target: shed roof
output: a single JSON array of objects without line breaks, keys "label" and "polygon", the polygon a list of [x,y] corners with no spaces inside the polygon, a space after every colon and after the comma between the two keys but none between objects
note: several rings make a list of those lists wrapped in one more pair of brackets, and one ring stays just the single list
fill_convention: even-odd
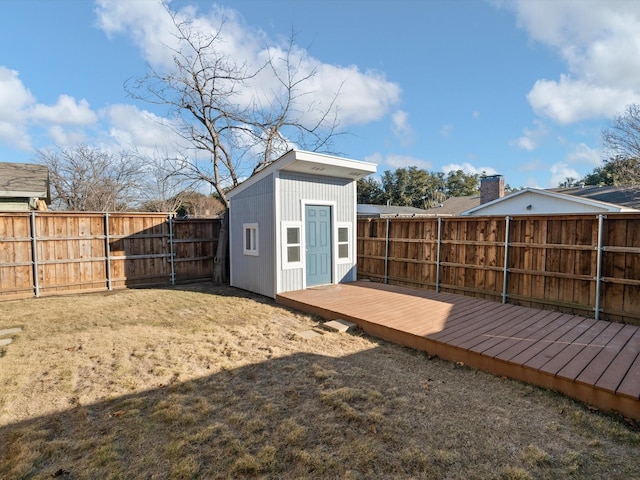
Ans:
[{"label": "shed roof", "polygon": [[0,197],[21,197],[30,198],[34,197],[42,199],[49,200],[49,174],[48,167],[44,165],[18,163],[0,162]]},{"label": "shed roof", "polygon": [[228,197],[231,198],[272,173],[279,171],[285,171],[349,179],[355,181],[376,171],[376,164],[368,162],[354,160],[323,154],[298,150],[291,150],[243,182],[228,193]]}]

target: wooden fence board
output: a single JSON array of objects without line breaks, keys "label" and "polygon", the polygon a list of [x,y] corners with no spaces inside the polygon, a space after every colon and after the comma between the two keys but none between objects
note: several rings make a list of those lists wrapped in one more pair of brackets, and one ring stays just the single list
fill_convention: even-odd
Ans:
[{"label": "wooden fence board", "polygon": [[[166,284],[211,278],[213,270],[213,261],[220,228],[220,220],[208,219],[170,220],[175,232],[171,231],[168,214],[34,212],[30,213],[0,213],[0,299],[71,292],[91,291],[150,284]],[[38,288],[33,275],[37,271]],[[36,227],[32,233],[31,223]]]},{"label": "wooden fence board", "polygon": [[5,215],[0,214],[0,299],[6,297],[12,298],[16,296],[33,294],[33,273],[31,259],[27,252],[30,247],[30,218],[28,214]]},{"label": "wooden fence board", "polygon": [[[602,250],[598,251],[599,215],[522,216],[510,217],[506,292],[503,292],[506,227],[507,222],[505,217],[468,217],[361,219],[358,223],[358,277],[498,300],[505,294],[508,302],[518,305],[548,309],[585,316],[594,316],[597,307],[599,318],[640,325],[640,214],[609,214],[602,217]],[[599,252],[601,256],[601,277],[597,280]],[[385,257],[387,240],[389,245],[389,255]],[[436,255],[440,248],[440,264]],[[438,232],[441,240],[438,245]]]}]

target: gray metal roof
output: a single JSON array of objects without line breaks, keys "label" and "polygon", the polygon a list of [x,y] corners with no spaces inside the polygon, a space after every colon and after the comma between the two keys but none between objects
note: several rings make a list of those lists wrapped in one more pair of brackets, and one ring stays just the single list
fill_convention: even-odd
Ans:
[{"label": "gray metal roof", "polygon": [[48,167],[43,165],[18,163],[0,162],[0,197],[11,198],[19,197],[30,198],[34,197],[42,199],[49,200],[49,176]]},{"label": "gray metal roof", "polygon": [[464,211],[476,207],[480,204],[480,196],[478,195],[471,196],[453,197],[447,199],[438,206],[426,210],[427,213],[437,215],[449,215],[447,216],[459,215]]},{"label": "gray metal roof", "polygon": [[585,198],[592,200],[613,204],[636,209],[640,209],[640,185],[635,186],[592,186],[561,188],[548,189],[549,191]]},{"label": "gray metal roof", "polygon": [[357,215],[361,217],[399,217],[424,216],[429,214],[426,210],[407,206],[389,206],[383,205],[361,204],[357,204]]}]

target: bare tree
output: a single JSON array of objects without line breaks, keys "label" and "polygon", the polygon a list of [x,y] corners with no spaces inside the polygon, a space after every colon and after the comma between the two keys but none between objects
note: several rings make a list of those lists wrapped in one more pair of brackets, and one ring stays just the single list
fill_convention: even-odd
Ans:
[{"label": "bare tree", "polygon": [[[616,185],[636,185],[640,183],[640,104],[630,104],[626,108],[624,113],[615,117],[611,122],[609,128],[605,129],[602,134],[606,157],[610,160],[606,160],[600,172],[596,170],[594,174],[601,174],[606,177],[604,183],[610,183]],[[595,181],[591,177],[590,182]]]},{"label": "bare tree", "polygon": [[55,208],[77,211],[120,211],[129,209],[138,198],[141,179],[141,170],[139,164],[129,155],[123,152],[115,154],[84,145],[80,145],[70,148],[50,151],[42,150],[37,152],[36,160],[49,168],[52,191],[52,203]]},{"label": "bare tree", "polygon": [[603,131],[603,140],[605,148],[608,150],[607,158],[621,158],[640,159],[640,104],[631,104],[626,107],[624,114],[618,115],[613,119],[609,127]]},{"label": "bare tree", "polygon": [[[248,176],[264,167],[294,146],[313,151],[328,151],[332,138],[339,133],[335,102],[338,92],[331,103],[322,107],[305,97],[313,94],[304,88],[317,72],[305,69],[305,59],[294,50],[294,35],[292,35],[287,50],[266,49],[270,54],[262,65],[251,65],[237,61],[225,52],[223,35],[224,21],[214,33],[202,34],[191,23],[181,21],[167,9],[172,18],[179,47],[171,48],[174,64],[172,70],[160,71],[149,67],[146,75],[128,82],[125,88],[133,98],[168,107],[177,133],[189,143],[191,151],[173,160],[175,173],[190,179],[207,182],[212,186],[223,203],[228,208],[227,192]],[[226,217],[218,245],[213,281],[224,282],[227,232]],[[260,89],[255,89],[258,79],[263,82]],[[271,89],[264,89],[264,82],[273,85]]]}]

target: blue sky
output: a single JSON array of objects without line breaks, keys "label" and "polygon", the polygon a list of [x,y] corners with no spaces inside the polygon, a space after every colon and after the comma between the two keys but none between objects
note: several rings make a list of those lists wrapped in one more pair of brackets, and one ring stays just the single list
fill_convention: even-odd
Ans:
[{"label": "blue sky", "polygon": [[[255,61],[264,45],[278,46],[295,29],[297,48],[317,70],[313,101],[329,101],[336,85],[344,85],[338,100],[343,127],[351,133],[336,140],[333,149],[346,157],[378,163],[378,171],[413,165],[436,172],[462,168],[469,173],[501,173],[512,187],[553,187],[568,177],[580,178],[602,162],[601,130],[629,103],[640,103],[640,1],[595,1],[367,0],[229,0],[224,2],[173,0],[168,7],[207,29],[225,16],[230,53],[248,62]],[[144,74],[146,64],[167,66],[169,58],[161,43],[171,43],[166,12],[153,0],[1,0],[0,5],[0,161],[32,161],[36,149],[71,146],[80,142],[114,150],[132,147],[156,153],[167,137],[161,122],[164,111],[128,97],[122,85],[129,78]]]}]

